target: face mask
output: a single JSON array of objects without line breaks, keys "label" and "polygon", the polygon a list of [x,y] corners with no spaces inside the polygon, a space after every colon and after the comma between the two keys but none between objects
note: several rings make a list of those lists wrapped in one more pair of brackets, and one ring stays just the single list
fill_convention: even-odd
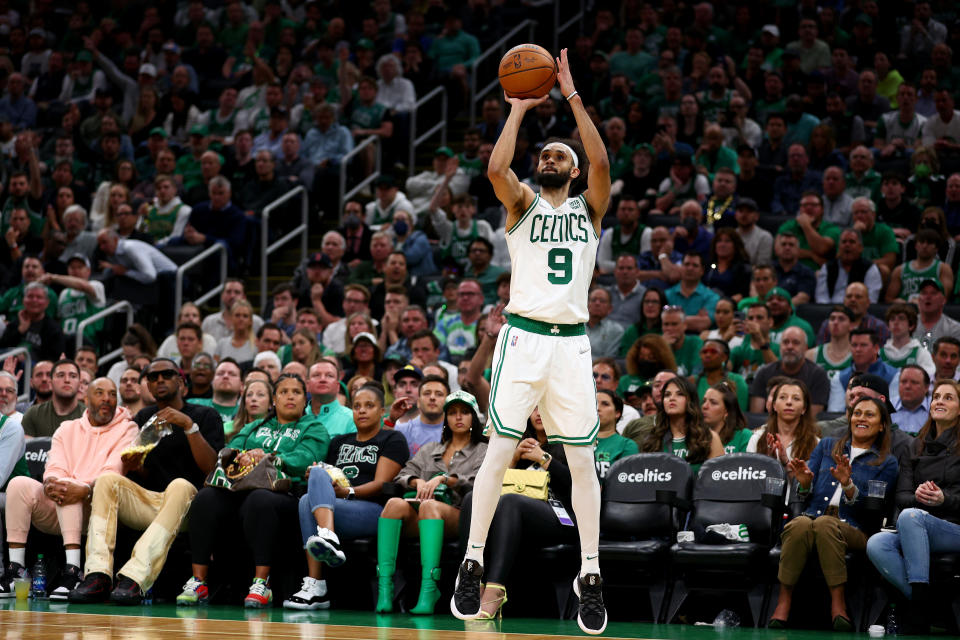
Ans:
[{"label": "face mask", "polygon": [[684,218],[682,222],[682,226],[686,229],[688,233],[692,233],[696,230],[698,225],[696,219],[687,217],[689,218]]},{"label": "face mask", "polygon": [[916,177],[923,178],[927,178],[932,174],[932,170],[930,166],[926,163],[918,163],[914,169],[914,173]]},{"label": "face mask", "polygon": [[393,225],[393,229],[397,236],[405,236],[409,228],[407,222],[402,220],[398,220]]},{"label": "face mask", "polygon": [[651,379],[659,372],[660,368],[658,363],[654,361],[644,360],[639,360],[636,364],[637,376],[642,379],[647,380]]},{"label": "face mask", "polygon": [[345,228],[353,230],[361,226],[360,218],[355,215],[349,215],[344,218],[344,224]]}]

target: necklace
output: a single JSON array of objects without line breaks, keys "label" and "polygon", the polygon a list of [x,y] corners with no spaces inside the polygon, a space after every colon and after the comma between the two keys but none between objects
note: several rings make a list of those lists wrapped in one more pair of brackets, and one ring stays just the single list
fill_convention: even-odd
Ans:
[{"label": "necklace", "polygon": [[717,200],[712,197],[708,200],[707,207],[707,224],[713,224],[719,221],[732,202],[733,196],[731,195],[724,200],[719,206],[716,206]]}]

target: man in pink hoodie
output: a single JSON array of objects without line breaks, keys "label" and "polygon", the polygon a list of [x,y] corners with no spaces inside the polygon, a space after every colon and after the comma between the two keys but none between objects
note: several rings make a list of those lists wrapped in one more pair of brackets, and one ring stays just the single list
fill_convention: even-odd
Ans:
[{"label": "man in pink hoodie", "polygon": [[126,408],[117,406],[117,387],[109,378],[99,378],[90,384],[86,396],[86,409],[80,418],[63,422],[54,434],[45,469],[43,483],[24,476],[12,479],[7,487],[6,524],[9,549],[9,563],[0,581],[0,599],[14,596],[13,580],[25,574],[25,546],[31,523],[45,533],[62,535],[66,552],[66,564],[60,583],[50,593],[51,600],[66,600],[69,592],[80,580],[80,548],[81,536],[89,516],[93,486],[99,476],[108,472],[122,472],[121,451],[130,446],[139,431]]}]

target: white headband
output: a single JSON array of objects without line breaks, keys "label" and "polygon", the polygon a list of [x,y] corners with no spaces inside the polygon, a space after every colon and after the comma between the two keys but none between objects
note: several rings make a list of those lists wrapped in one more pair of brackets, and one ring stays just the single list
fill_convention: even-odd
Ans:
[{"label": "white headband", "polygon": [[576,168],[579,168],[579,164],[578,157],[571,147],[564,143],[555,141],[548,144],[543,147],[544,151],[551,149],[558,149],[570,155],[573,163]]}]

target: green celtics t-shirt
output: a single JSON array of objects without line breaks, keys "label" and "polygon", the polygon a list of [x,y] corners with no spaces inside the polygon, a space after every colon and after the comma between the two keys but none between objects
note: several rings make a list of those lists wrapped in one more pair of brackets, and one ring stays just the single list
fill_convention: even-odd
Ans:
[{"label": "green celtics t-shirt", "polygon": [[[685,437],[680,438],[674,438],[665,446],[664,451],[666,453],[670,453],[686,461],[689,454],[686,443]],[[700,464],[690,464],[692,470],[695,476],[698,473],[702,463]]]},{"label": "green celtics t-shirt", "polygon": [[863,242],[864,247],[862,257],[866,260],[872,261],[880,258],[890,253],[894,253],[899,255],[899,246],[893,229],[888,225],[878,221],[870,232],[862,232]]},{"label": "green celtics t-shirt", "polygon": [[223,405],[216,403],[210,398],[190,398],[186,401],[196,405],[214,408],[219,413],[227,431],[226,425],[228,422],[232,425],[232,421],[238,410],[238,404],[228,405]]},{"label": "green celtics t-shirt", "polygon": [[638,445],[633,441],[615,432],[610,435],[605,437],[598,437],[595,452],[595,462],[598,475],[602,482],[605,477],[607,472],[611,464],[619,459],[639,452]]},{"label": "green celtics t-shirt", "polygon": [[[749,338],[745,338],[738,346],[731,350],[730,359],[731,369],[735,372],[743,376],[745,380],[751,381],[759,368],[765,364],[762,351],[758,349],[753,348]],[[779,345],[771,342],[770,348],[779,360],[780,351]]]},{"label": "green celtics t-shirt", "polygon": [[348,127],[354,128],[373,129],[379,128],[386,112],[385,106],[376,102],[369,106],[364,106],[357,101],[355,105],[351,110],[350,114]]},{"label": "green celtics t-shirt", "polygon": [[737,453],[744,453],[753,434],[753,432],[749,429],[744,428],[736,431],[730,441],[724,445],[724,454]]},{"label": "green celtics t-shirt", "polygon": [[[745,412],[747,411],[749,392],[748,386],[743,376],[733,372],[729,372],[726,376],[727,380],[735,384],[737,398],[741,411]],[[705,375],[699,375],[697,383],[698,396],[702,399],[710,386]]]},{"label": "green celtics t-shirt", "polygon": [[[793,219],[782,224],[779,228],[777,233],[797,236],[799,248],[805,250],[810,250],[810,246],[799,224]],[[842,231],[840,227],[823,219],[817,228],[817,232],[823,237],[833,239],[835,246],[839,243],[839,239]],[[810,259],[802,259],[801,262],[812,269],[816,270],[820,267],[816,262]]]},{"label": "green celtics t-shirt", "polygon": [[472,159],[467,159],[464,153],[458,154],[459,166],[469,178],[472,178],[481,175],[483,172],[483,164],[481,158],[478,156]]},{"label": "green celtics t-shirt", "polygon": [[699,336],[687,334],[684,338],[683,344],[678,348],[673,349],[677,365],[677,373],[681,376],[698,375],[702,369],[699,352],[703,344]]},{"label": "green celtics t-shirt", "polygon": [[[91,316],[105,308],[106,302],[104,287],[102,283],[97,281],[89,281],[97,293],[92,297],[79,290],[71,288],[66,288],[61,292],[58,303],[58,314],[64,334],[75,336],[79,322]],[[103,318],[86,326],[84,330],[84,341],[97,346],[96,337],[103,327]]]}]

